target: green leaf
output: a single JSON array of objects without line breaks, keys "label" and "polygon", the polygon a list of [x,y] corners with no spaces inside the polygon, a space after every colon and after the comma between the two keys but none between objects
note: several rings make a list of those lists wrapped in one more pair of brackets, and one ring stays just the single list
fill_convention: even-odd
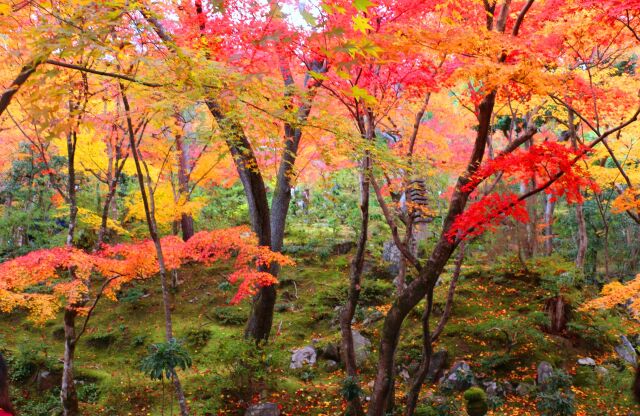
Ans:
[{"label": "green leaf", "polygon": [[373,3],[369,0],[353,0],[353,6],[359,11],[366,11],[372,4]]},{"label": "green leaf", "polygon": [[358,31],[365,33],[369,30],[373,29],[373,27],[369,24],[369,20],[365,17],[361,16],[355,16],[352,18],[353,24],[353,28]]},{"label": "green leaf", "polygon": [[359,99],[363,101],[368,104],[376,104],[377,102],[376,98],[370,95],[366,89],[361,88],[357,86],[352,86],[351,89],[351,94],[354,98]]},{"label": "green leaf", "polygon": [[315,27],[317,26],[317,21],[315,17],[309,12],[306,10],[301,10],[300,13],[303,18],[310,26]]}]

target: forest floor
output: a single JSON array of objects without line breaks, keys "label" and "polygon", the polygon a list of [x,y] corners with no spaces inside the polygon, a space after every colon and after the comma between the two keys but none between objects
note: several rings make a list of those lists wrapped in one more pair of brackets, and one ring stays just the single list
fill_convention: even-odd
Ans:
[{"label": "forest floor", "polygon": [[[290,245],[289,249],[298,264],[283,271],[270,344],[261,350],[243,340],[243,326],[250,307],[246,302],[239,306],[227,305],[234,291],[225,281],[225,267],[187,267],[180,271],[181,284],[173,296],[173,317],[176,336],[184,340],[193,359],[193,367],[180,373],[193,415],[242,415],[249,402],[266,401],[278,403],[284,415],[339,415],[344,407],[340,387],[345,374],[320,358],[315,366],[295,370],[289,369],[291,350],[313,344],[317,347],[338,341],[339,331],[335,322],[336,307],[342,302],[347,285],[350,255],[337,255],[307,247]],[[545,276],[562,276],[564,264],[558,259],[529,264],[526,271],[514,261],[474,258],[475,263],[464,266],[450,320],[434,349],[449,351],[449,364],[459,360],[467,361],[478,378],[502,382],[534,384],[537,364],[544,360],[574,376],[573,390],[578,415],[636,415],[629,392],[632,368],[620,361],[613,349],[622,334],[632,337],[640,332],[640,325],[620,311],[594,315],[572,310],[569,326],[561,335],[552,335],[545,331],[544,301],[552,294],[545,284]],[[77,350],[78,388],[84,415],[154,415],[178,413],[170,385],[149,379],[140,370],[140,361],[151,343],[162,342],[164,333],[159,282],[153,279],[124,290],[119,302],[101,301]],[[54,415],[57,407],[56,375],[62,355],[61,326],[58,322],[42,327],[33,327],[19,314],[0,317],[0,346],[7,352],[16,381],[13,392],[22,415]],[[365,397],[370,392],[374,371],[377,341],[382,320],[376,320],[388,307],[393,287],[382,265],[371,264],[365,278],[362,307],[356,314],[355,328],[372,341],[372,351],[362,368],[362,384]],[[399,349],[397,364],[409,368],[419,360],[421,349],[420,319],[421,306],[408,317]],[[511,392],[489,413],[493,415],[538,415],[536,395],[520,395]],[[450,276],[447,271],[436,291],[435,320],[443,309]],[[446,414],[463,414],[461,393],[452,393],[447,400],[451,409]],[[607,373],[578,367],[577,358],[592,357]],[[399,376],[396,392],[400,401],[407,385]],[[435,396],[437,386],[425,385],[423,397]]]}]

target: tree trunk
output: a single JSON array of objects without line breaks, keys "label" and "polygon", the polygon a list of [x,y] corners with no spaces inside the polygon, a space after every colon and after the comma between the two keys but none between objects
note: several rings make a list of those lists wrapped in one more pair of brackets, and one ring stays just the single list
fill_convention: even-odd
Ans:
[{"label": "tree trunk", "polygon": [[[341,343],[342,345],[341,352],[347,375],[356,382],[358,375],[358,371],[355,356],[355,350],[353,342],[352,327],[351,323],[354,316],[359,299],[361,288],[361,279],[364,267],[364,262],[368,237],[369,213],[370,179],[369,180],[370,160],[368,154],[361,162],[362,170],[360,176],[360,208],[361,214],[360,235],[358,241],[356,252],[351,264],[350,283],[346,302],[340,313]],[[362,404],[359,397],[355,396],[348,404],[348,415],[359,416],[363,414]]]},{"label": "tree trunk", "polygon": [[[124,86],[120,83],[119,85],[122,99],[126,114],[126,119],[131,152],[134,159],[140,192],[143,203],[145,214],[150,236],[154,244],[156,252],[160,275],[165,323],[165,335],[168,342],[174,339],[173,335],[171,309],[169,293],[167,282],[167,272],[164,260],[162,249],[155,218],[155,208],[153,194],[151,193],[150,198],[147,198],[145,179],[142,170],[135,138],[133,125],[130,116],[131,112],[128,100],[126,96]],[[181,416],[188,416],[189,412],[187,406],[183,390],[177,373],[173,369],[173,382],[181,413]],[[149,185],[150,192],[154,189]],[[147,179],[150,183],[150,178],[148,174]]]},{"label": "tree trunk", "polygon": [[62,380],[60,395],[64,416],[80,416],[78,399],[74,379],[74,358],[76,342],[75,327],[75,321],[77,313],[74,307],[69,307],[64,309],[64,327],[65,343]]},{"label": "tree trunk", "polygon": [[423,337],[422,356],[420,364],[415,376],[411,382],[410,388],[407,395],[406,416],[413,416],[419,398],[419,394],[429,369],[433,350],[432,345],[430,326],[430,318],[433,306],[433,293],[428,291],[426,301],[425,310],[423,314],[422,321]]},{"label": "tree trunk", "polygon": [[456,217],[464,211],[470,192],[462,191],[468,183],[482,161],[486,149],[486,145],[495,99],[495,92],[490,92],[481,102],[478,109],[478,116],[479,124],[473,150],[465,173],[458,178],[457,184],[449,205],[449,209],[443,224],[443,229],[429,259],[417,277],[395,301],[388,312],[383,325],[379,350],[379,357],[374,388],[368,410],[368,416],[384,416],[386,402],[392,384],[394,360],[402,324],[407,315],[428,292],[434,289],[436,281],[456,247],[458,241],[451,241],[447,234],[451,228]]},{"label": "tree trunk", "polygon": [[[188,203],[189,197],[189,186],[188,161],[189,153],[188,144],[181,135],[176,136],[176,146],[178,150],[178,198],[180,202]],[[194,223],[193,218],[190,214],[182,212],[180,223],[182,234],[183,241],[189,240],[194,234]]]},{"label": "tree trunk", "polygon": [[555,197],[549,193],[546,198],[545,208],[544,215],[544,231],[545,239],[544,243],[545,255],[550,256],[553,252],[553,227],[554,213],[556,202]]},{"label": "tree trunk", "polygon": [[567,323],[569,319],[569,306],[564,298],[560,295],[559,295],[549,299],[545,303],[545,311],[550,319],[549,331],[554,334],[560,334],[565,331]]}]

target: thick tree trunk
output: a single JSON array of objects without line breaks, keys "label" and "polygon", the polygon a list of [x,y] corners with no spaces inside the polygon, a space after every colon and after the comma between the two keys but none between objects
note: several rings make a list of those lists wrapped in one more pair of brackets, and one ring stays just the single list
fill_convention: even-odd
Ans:
[{"label": "thick tree trunk", "polygon": [[75,325],[75,321],[77,314],[75,307],[67,307],[64,312],[64,329],[65,343],[62,380],[60,395],[64,416],[80,416],[78,399],[74,379],[74,358],[76,342]]},{"label": "thick tree trunk", "polygon": [[550,323],[548,328],[550,333],[557,334],[561,334],[566,328],[569,318],[569,306],[563,296],[559,295],[549,299],[545,303],[545,311],[549,318]]}]

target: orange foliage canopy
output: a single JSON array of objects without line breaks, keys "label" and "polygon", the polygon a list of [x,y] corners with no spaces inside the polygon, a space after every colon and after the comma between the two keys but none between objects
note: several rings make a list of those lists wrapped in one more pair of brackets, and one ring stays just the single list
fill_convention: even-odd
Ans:
[{"label": "orange foliage canopy", "polygon": [[[155,250],[151,239],[138,242],[104,246],[100,252],[90,254],[73,247],[58,247],[38,250],[0,264],[0,311],[10,312],[17,308],[23,308],[29,311],[30,319],[39,324],[53,318],[62,307],[77,305],[89,295],[91,277],[97,274],[106,279],[102,288],[104,295],[114,300],[116,293],[124,283],[150,278],[160,272]],[[194,262],[208,265],[215,262],[233,260],[234,271],[227,277],[231,283],[240,283],[231,303],[236,303],[255,292],[256,288],[277,283],[276,279],[265,271],[273,264],[292,265],[293,261],[288,257],[258,245],[255,235],[245,226],[233,228],[199,232],[186,242],[175,236],[167,236],[161,239],[162,250],[168,270],[176,270],[184,264]]]}]

